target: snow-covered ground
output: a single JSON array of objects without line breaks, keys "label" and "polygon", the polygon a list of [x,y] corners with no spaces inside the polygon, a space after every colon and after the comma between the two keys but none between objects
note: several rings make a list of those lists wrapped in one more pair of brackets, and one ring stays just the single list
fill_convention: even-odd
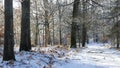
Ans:
[{"label": "snow-covered ground", "polygon": [[[75,51],[71,50],[68,54],[67,52],[68,56],[65,56],[71,60],[68,61],[70,61],[69,63],[62,66],[61,65],[60,68],[71,68],[75,67],[73,68],[120,68],[120,52],[118,50],[110,49],[109,50],[109,46],[101,44],[92,44],[88,45],[88,48],[80,49],[78,50],[80,51]],[[55,68],[59,68],[59,67],[57,67]]]},{"label": "snow-covered ground", "polygon": [[38,50],[38,46],[37,48],[33,48],[33,51],[31,52],[23,52],[25,51],[19,52],[18,52],[16,47],[15,51],[16,50],[15,54],[16,56],[16,61],[14,61],[2,62],[2,50],[0,50],[1,51],[0,55],[0,59],[1,63],[0,64],[0,68],[120,68],[120,51],[118,50],[108,48],[110,47],[106,44],[98,44],[94,43],[92,44],[88,44],[86,48],[83,48],[67,50],[61,47],[46,47],[48,48],[42,47]]}]

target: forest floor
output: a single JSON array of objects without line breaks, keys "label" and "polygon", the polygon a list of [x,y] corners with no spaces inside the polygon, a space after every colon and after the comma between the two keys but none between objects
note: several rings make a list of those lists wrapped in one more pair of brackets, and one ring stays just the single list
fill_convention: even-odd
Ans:
[{"label": "forest floor", "polygon": [[82,48],[72,49],[68,50],[63,47],[54,46],[50,47],[34,47],[31,52],[23,52],[25,51],[20,52],[18,51],[18,47],[15,47],[15,51],[16,61],[6,61],[2,62],[2,58],[3,52],[2,54],[3,48],[0,48],[0,68],[120,68],[120,51],[109,47],[109,44],[94,43],[92,44],[88,44],[86,48]]}]

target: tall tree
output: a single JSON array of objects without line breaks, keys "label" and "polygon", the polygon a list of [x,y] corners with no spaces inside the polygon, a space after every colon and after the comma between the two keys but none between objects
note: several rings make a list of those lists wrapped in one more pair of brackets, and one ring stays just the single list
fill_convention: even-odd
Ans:
[{"label": "tall tree", "polygon": [[49,24],[48,20],[49,16],[48,18],[48,11],[49,13],[48,8],[49,4],[48,6],[48,0],[43,0],[45,9],[44,12],[45,10],[45,16],[44,14],[45,20],[45,25],[44,23],[45,29],[45,46],[46,48],[49,43],[50,39],[50,37]]},{"label": "tall tree", "polygon": [[62,8],[61,5],[59,1],[60,0],[57,0],[58,6],[58,10],[59,16],[58,14],[59,18],[59,45],[62,45],[62,31],[61,26],[62,14],[62,10],[61,12]]},{"label": "tall tree", "polygon": [[74,0],[73,11],[73,18],[71,28],[71,48],[76,48],[76,26],[79,21],[79,6],[80,0]]},{"label": "tall tree", "polygon": [[118,16],[116,16],[116,24],[115,22],[116,26],[116,34],[117,44],[117,48],[119,48],[120,42],[120,29],[119,31],[120,27],[120,23],[119,16],[118,13],[119,15],[120,7],[120,0],[118,0],[115,2],[116,6],[114,9],[115,11],[115,15],[117,15],[118,15]]},{"label": "tall tree", "polygon": [[4,36],[4,51],[3,60],[6,61],[11,60],[15,60],[14,49],[14,38],[13,25],[13,0],[6,0],[4,1],[5,13],[5,23]]},{"label": "tall tree", "polygon": [[39,31],[39,26],[38,13],[38,8],[37,1],[35,0],[35,4],[36,12],[36,18],[35,16],[36,20],[36,26],[35,39],[35,45],[39,44],[38,43],[38,39]]},{"label": "tall tree", "polygon": [[82,0],[83,6],[83,13],[82,17],[83,17],[82,30],[82,47],[86,47],[85,46],[87,35],[86,23],[86,19],[87,9],[87,5],[86,4],[87,0]]},{"label": "tall tree", "polygon": [[119,16],[120,12],[119,14],[120,10],[120,0],[116,0],[115,2],[115,6],[111,12],[113,16],[112,16],[114,20],[115,23],[114,24],[112,30],[112,36],[113,34],[116,40],[116,44],[118,49],[120,46],[120,23]]},{"label": "tall tree", "polygon": [[24,0],[20,3],[22,3],[22,16],[21,20],[22,18],[21,23],[21,34],[20,47],[20,51],[24,50],[25,51],[30,51],[31,49],[31,39],[30,34],[31,36],[30,31],[30,0]]}]

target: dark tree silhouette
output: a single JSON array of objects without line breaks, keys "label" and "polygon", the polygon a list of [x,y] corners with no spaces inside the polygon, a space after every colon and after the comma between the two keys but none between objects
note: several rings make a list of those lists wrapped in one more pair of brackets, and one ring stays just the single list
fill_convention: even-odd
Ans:
[{"label": "dark tree silhouette", "polygon": [[79,6],[80,0],[74,0],[73,11],[73,19],[71,27],[71,48],[76,48],[76,26],[79,21]]},{"label": "dark tree silhouette", "polygon": [[87,10],[84,9],[87,9],[87,4],[86,4],[88,0],[82,0],[83,10],[83,16],[82,14],[83,19],[82,30],[82,47],[85,47],[87,39],[87,33],[86,22],[85,22],[87,14]]},{"label": "dark tree silhouette", "polygon": [[13,25],[13,2],[12,4],[13,0],[6,0],[4,1],[5,13],[5,23],[4,36],[4,48],[3,61],[14,60],[15,60],[14,51],[14,38]]},{"label": "dark tree silhouette", "polygon": [[21,1],[22,5],[22,16],[21,20],[22,18],[21,23],[21,36],[20,47],[20,51],[23,51],[21,50],[26,51],[30,51],[31,49],[31,43],[30,30],[30,0],[24,0],[22,3]]}]

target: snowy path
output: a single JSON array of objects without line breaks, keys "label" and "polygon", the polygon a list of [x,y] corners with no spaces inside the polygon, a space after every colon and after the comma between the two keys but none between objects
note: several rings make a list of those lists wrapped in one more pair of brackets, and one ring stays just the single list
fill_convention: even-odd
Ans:
[{"label": "snowy path", "polygon": [[120,52],[116,50],[112,49],[110,49],[102,44],[90,44],[92,45],[88,45],[88,48],[82,49],[75,51],[77,50],[73,50],[70,52],[66,54],[68,55],[64,57],[63,60],[66,60],[64,59],[65,57],[71,60],[68,61],[68,63],[61,65],[58,66],[58,65],[54,68],[120,68]]},{"label": "snowy path", "polygon": [[106,46],[103,46],[103,44],[90,44],[86,47],[88,48],[83,48],[67,50],[63,47],[64,48],[56,47],[57,46],[49,47],[41,47],[40,50],[37,50],[38,47],[33,48],[33,52],[23,52],[25,51],[19,52],[17,47],[16,49],[15,47],[15,51],[16,61],[12,61],[2,62],[3,49],[0,49],[0,68],[120,68],[120,51],[114,49],[110,49]]}]

